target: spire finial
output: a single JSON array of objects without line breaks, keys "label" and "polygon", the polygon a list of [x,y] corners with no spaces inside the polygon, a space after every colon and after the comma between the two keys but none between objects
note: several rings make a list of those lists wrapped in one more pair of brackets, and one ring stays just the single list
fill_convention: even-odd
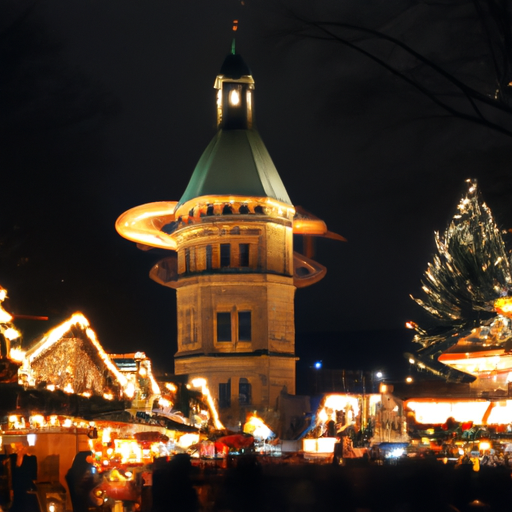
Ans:
[{"label": "spire finial", "polygon": [[[233,26],[232,28],[233,32],[236,32],[238,28],[238,20],[233,20]],[[235,55],[235,39],[234,37],[232,43],[231,47],[231,51],[232,55]]]}]

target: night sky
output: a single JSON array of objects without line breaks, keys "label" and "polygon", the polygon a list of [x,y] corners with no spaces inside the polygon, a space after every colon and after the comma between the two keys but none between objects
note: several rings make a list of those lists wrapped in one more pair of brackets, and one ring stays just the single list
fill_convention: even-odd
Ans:
[{"label": "night sky", "polygon": [[[214,79],[232,44],[232,20],[237,19],[236,48],[251,68],[256,83],[255,112],[257,126],[294,204],[299,205],[326,221],[329,229],[349,239],[347,243],[318,239],[316,259],[329,269],[324,281],[296,293],[297,352],[305,365],[314,358],[328,358],[332,367],[379,365],[403,358],[401,352],[413,333],[404,329],[405,320],[425,318],[408,294],[421,295],[420,281],[434,250],[433,231],[444,230],[463,193],[465,178],[478,178],[482,194],[501,228],[512,228],[512,137],[499,129],[512,130],[512,115],[502,103],[498,109],[479,100],[477,112],[454,84],[424,62],[390,42],[353,28],[321,25],[337,37],[325,40],[326,32],[308,22],[337,22],[382,32],[403,42],[455,78],[492,102],[497,88],[492,56],[500,62],[498,31],[484,31],[471,0],[436,3],[408,0],[289,1],[243,0],[134,1],[130,0],[29,2],[10,0],[0,6],[0,206],[0,284],[10,292],[6,308],[13,314],[48,315],[48,322],[21,320],[14,322],[24,333],[24,345],[77,310],[86,314],[107,352],[146,351],[159,369],[172,371],[172,358],[176,348],[176,293],[151,281],[147,273],[163,252],[142,252],[115,232],[116,217],[131,207],[148,202],[179,199],[203,150],[215,133]],[[340,42],[342,38],[384,62],[386,66]],[[439,101],[463,114],[449,112]]]}]

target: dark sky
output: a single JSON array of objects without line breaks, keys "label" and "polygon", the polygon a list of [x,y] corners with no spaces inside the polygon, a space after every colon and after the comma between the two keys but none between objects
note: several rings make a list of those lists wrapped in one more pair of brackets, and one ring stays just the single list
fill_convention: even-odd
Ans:
[{"label": "dark sky", "polygon": [[[128,208],[148,202],[180,199],[196,163],[215,132],[214,79],[232,42],[231,21],[238,18],[237,50],[251,67],[256,84],[256,123],[293,202],[325,220],[330,230],[346,236],[348,243],[318,240],[317,259],[329,269],[324,281],[296,293],[297,353],[311,358],[324,338],[334,347],[339,333],[349,331],[350,343],[356,343],[361,331],[383,331],[380,339],[401,357],[397,346],[406,320],[424,318],[409,294],[420,294],[420,279],[434,250],[433,231],[444,230],[463,192],[465,178],[478,178],[482,193],[501,227],[512,228],[512,138],[486,125],[449,113],[435,102],[440,100],[469,116],[476,116],[459,90],[430,67],[390,42],[352,29],[328,26],[339,38],[330,41],[316,37],[325,34],[303,20],[338,22],[381,31],[402,41],[486,98],[493,98],[497,86],[491,48],[472,1],[425,2],[410,0],[289,1],[249,0],[203,0],[139,2],[134,0],[25,2],[12,0],[2,3],[0,15],[2,74],[0,81],[0,192],[2,211],[0,222],[0,284],[9,290],[11,313],[50,316],[49,322],[19,321],[15,324],[25,332],[25,344],[75,311],[85,313],[106,349],[113,352],[144,350],[161,367],[171,367],[176,345],[175,293],[151,281],[147,274],[162,252],[142,252],[114,232],[115,219]],[[478,102],[483,118],[512,131],[512,114]],[[343,37],[406,76],[408,81],[339,41]],[[411,81],[430,91],[431,97],[412,85]],[[334,366],[344,367],[343,356]],[[500,39],[491,29],[490,39]]]}]

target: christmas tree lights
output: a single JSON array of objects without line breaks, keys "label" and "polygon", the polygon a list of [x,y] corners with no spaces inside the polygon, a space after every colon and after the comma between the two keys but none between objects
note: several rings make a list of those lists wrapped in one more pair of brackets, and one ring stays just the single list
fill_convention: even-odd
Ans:
[{"label": "christmas tree lights", "polygon": [[412,297],[430,316],[434,321],[432,326],[424,328],[410,321],[409,325],[417,331],[414,340],[424,346],[418,352],[418,359],[434,372],[439,373],[439,367],[436,356],[458,342],[462,338],[471,334],[474,341],[484,346],[502,344],[512,338],[511,320],[506,313],[512,289],[511,264],[500,229],[496,225],[489,207],[481,200],[476,180],[467,180],[467,191],[457,207],[457,211],[443,234],[435,233],[436,252],[424,275],[422,282],[423,298]]}]

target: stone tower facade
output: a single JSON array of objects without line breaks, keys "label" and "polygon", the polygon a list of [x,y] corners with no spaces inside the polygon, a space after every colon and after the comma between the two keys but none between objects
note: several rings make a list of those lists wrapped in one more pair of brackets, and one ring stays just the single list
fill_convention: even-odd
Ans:
[{"label": "stone tower facade", "polygon": [[176,290],[178,323],[177,350],[175,357],[175,374],[188,375],[189,379],[204,378],[218,404],[222,418],[229,423],[244,421],[245,410],[263,412],[275,409],[280,392],[295,393],[295,364],[294,296],[296,288],[312,284],[325,276],[325,268],[304,255],[293,252],[293,235],[340,237],[328,231],[324,222],[293,206],[279,175],[254,125],[254,81],[248,67],[238,54],[232,53],[226,57],[214,86],[217,91],[217,133],[202,155],[179,202],[152,203],[131,209],[118,219],[115,227],[122,236],[147,246],[169,249],[172,253],[153,267],[149,276],[158,283]]}]

